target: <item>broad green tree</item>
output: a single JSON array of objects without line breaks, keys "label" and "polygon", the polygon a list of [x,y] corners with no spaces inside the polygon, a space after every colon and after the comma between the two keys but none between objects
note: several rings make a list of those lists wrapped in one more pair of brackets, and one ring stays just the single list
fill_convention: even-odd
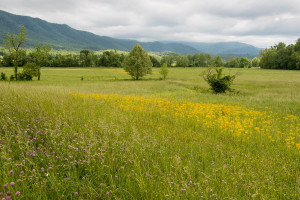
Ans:
[{"label": "broad green tree", "polygon": [[80,53],[80,62],[82,67],[88,67],[95,66],[96,63],[98,58],[97,57],[94,53],[93,51],[87,50],[81,50]]},{"label": "broad green tree", "polygon": [[51,47],[48,45],[42,44],[44,45],[39,44],[35,46],[35,49],[32,53],[33,58],[35,63],[37,67],[37,76],[39,81],[40,79],[41,74],[40,69],[45,62],[48,56],[50,51],[51,51]]},{"label": "broad green tree", "polygon": [[251,60],[247,59],[249,58],[243,57],[240,59],[240,68],[251,68],[252,64],[251,66]]},{"label": "broad green tree", "polygon": [[133,79],[138,80],[147,74],[151,74],[152,72],[152,66],[153,66],[151,61],[150,58],[145,50],[138,44],[136,44],[125,59],[124,62],[124,68],[126,72],[128,72]]},{"label": "broad green tree", "polygon": [[252,64],[252,67],[259,67],[259,65],[260,59],[256,57],[251,60]]},{"label": "broad green tree", "polygon": [[19,35],[7,33],[7,38],[5,43],[4,46],[9,52],[12,55],[14,67],[15,79],[18,80],[18,65],[20,57],[22,50],[22,46],[26,41],[26,31],[24,26],[22,25],[21,24],[19,31]]},{"label": "broad green tree", "polygon": [[230,57],[230,60],[226,62],[225,67],[232,68],[239,68],[240,66],[240,58],[237,57],[237,58]]},{"label": "broad green tree", "polygon": [[182,55],[178,56],[176,58],[176,66],[179,67],[187,67],[189,65],[189,61],[187,57]]},{"label": "broad green tree", "polygon": [[174,57],[172,55],[168,55],[168,56],[162,58],[161,61],[161,65],[164,63],[168,64],[167,65],[167,67],[172,67],[173,61],[174,61]]}]

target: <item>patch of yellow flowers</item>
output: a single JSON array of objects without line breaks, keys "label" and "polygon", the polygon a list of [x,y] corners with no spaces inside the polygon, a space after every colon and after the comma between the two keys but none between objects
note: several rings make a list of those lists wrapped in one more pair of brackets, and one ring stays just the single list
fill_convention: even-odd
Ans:
[{"label": "patch of yellow flowers", "polygon": [[282,117],[267,108],[263,111],[257,111],[241,106],[225,105],[219,104],[199,103],[172,101],[160,98],[148,98],[136,96],[130,96],[114,94],[99,94],[87,93],[89,94],[71,92],[72,96],[78,96],[82,98],[89,98],[98,99],[117,108],[127,111],[129,111],[158,114],[163,118],[173,118],[179,122],[177,123],[194,123],[197,128],[212,129],[216,129],[223,133],[228,133],[238,137],[249,138],[253,134],[258,134],[273,141],[285,142],[288,147],[296,147],[300,150],[300,145],[299,141],[300,131],[299,119],[295,116],[291,115],[284,116]]}]

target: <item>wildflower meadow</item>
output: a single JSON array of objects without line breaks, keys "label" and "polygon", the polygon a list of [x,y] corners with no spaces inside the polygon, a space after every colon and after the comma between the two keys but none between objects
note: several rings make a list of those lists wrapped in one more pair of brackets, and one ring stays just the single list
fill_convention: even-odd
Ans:
[{"label": "wildflower meadow", "polygon": [[100,68],[89,68],[85,70],[42,70],[43,75],[41,81],[23,82],[0,82],[0,199],[299,199],[300,117],[299,87],[300,73],[295,71],[283,71],[252,69],[243,69],[232,87],[237,91],[228,94],[216,95],[209,91],[208,86],[200,77],[201,69],[196,68],[186,69],[170,69],[170,76],[165,80],[160,80],[158,69],[140,81],[134,81],[120,69]]}]

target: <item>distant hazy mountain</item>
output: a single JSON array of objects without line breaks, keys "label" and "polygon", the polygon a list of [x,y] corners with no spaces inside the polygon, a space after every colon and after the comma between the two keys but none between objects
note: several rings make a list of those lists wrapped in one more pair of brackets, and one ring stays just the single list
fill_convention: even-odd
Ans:
[{"label": "distant hazy mountain", "polygon": [[188,42],[182,42],[182,44],[185,44],[195,48],[199,51],[211,54],[249,54],[256,55],[258,54],[260,49],[251,45],[243,43],[237,42],[228,42],[208,43]]},{"label": "distant hazy mountain", "polygon": [[24,25],[26,29],[26,34],[27,38],[26,47],[32,47],[39,43],[46,43],[55,49],[78,50],[85,49],[96,50],[115,49],[129,51],[136,43],[140,43],[143,48],[147,51],[160,52],[169,51],[186,54],[193,54],[197,52],[201,52],[213,54],[258,54],[258,49],[250,45],[236,42],[232,43],[202,43],[180,42],[140,42],[133,40],[118,39],[104,36],[99,36],[89,32],[76,30],[64,24],[60,24],[50,23],[41,19],[24,16],[16,15],[0,10],[0,43],[3,44],[7,33],[18,33],[20,25]]}]

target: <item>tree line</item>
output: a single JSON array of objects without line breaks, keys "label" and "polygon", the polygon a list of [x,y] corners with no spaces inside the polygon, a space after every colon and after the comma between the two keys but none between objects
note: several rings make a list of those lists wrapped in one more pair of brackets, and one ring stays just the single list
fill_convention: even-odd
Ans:
[{"label": "tree line", "polygon": [[[116,50],[109,50],[105,51],[101,54],[96,54],[95,52],[88,50],[82,50],[77,54],[71,53],[67,54],[53,53],[47,55],[43,62],[43,67],[100,67],[123,67],[123,63],[127,55],[124,53],[120,53]],[[219,67],[221,66],[235,68],[243,68],[258,67],[259,59],[255,58],[251,60],[245,57],[239,58],[230,58],[228,62],[224,62],[221,56],[213,56],[209,54],[203,53],[197,53],[193,55],[167,55],[160,58],[157,56],[149,55],[151,61],[154,67],[160,68],[164,63],[169,67],[205,67],[214,66]],[[26,63],[34,62],[35,56],[33,51],[20,50],[19,57],[17,65],[20,67],[26,65]],[[0,65],[5,67],[9,67],[14,66],[13,59],[14,61],[13,55],[9,53],[3,53],[3,57],[0,61]]]},{"label": "tree line", "polygon": [[260,67],[264,69],[283,69],[296,70],[300,70],[300,38],[298,38],[295,44],[291,44],[287,46],[285,43],[281,42],[274,46],[265,49],[260,51]]}]

